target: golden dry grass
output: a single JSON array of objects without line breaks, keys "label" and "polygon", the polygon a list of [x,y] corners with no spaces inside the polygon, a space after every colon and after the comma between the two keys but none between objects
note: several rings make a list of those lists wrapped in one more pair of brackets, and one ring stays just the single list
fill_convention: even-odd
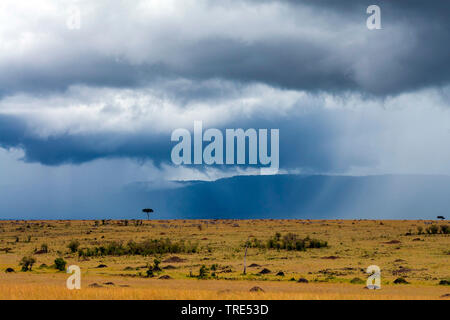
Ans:
[{"label": "golden dry grass", "polygon": [[[439,299],[450,292],[449,286],[437,285],[441,279],[450,279],[450,237],[446,235],[404,235],[409,232],[417,233],[417,226],[428,227],[429,221],[277,220],[173,220],[169,221],[144,221],[144,226],[124,225],[122,221],[110,221],[95,227],[93,221],[0,221],[0,249],[11,248],[9,252],[0,251],[0,299],[247,299]],[[170,275],[171,280],[148,279],[144,277],[146,264],[153,261],[154,257],[131,256],[91,258],[85,261],[68,252],[67,245],[71,239],[78,239],[83,247],[97,246],[112,241],[140,240],[168,237],[174,240],[183,239],[199,243],[200,252],[193,254],[175,254],[187,260],[182,263],[162,263],[162,267],[172,265],[176,269],[166,270],[160,275]],[[247,275],[242,275],[244,242],[250,235],[265,241],[276,232],[284,233],[291,232],[328,241],[329,248],[310,249],[305,252],[248,249],[247,264],[257,264],[261,267],[247,268]],[[60,256],[82,268],[82,290],[72,291],[65,288],[66,274],[51,268],[38,268],[43,263],[51,267],[55,258]],[[350,280],[357,277],[366,282],[365,268],[373,264],[380,266],[382,273],[382,289],[376,291],[363,289],[364,284],[351,284]],[[200,280],[188,277],[189,273],[197,274],[202,264],[209,266],[218,263],[217,280]],[[32,272],[19,272],[19,260],[26,255],[33,255],[37,260]],[[33,254],[45,242],[51,251],[46,254]],[[411,284],[405,285],[393,285],[393,279],[402,276]],[[310,283],[302,284],[288,280],[301,277],[308,279]],[[265,289],[264,293],[248,292],[254,285]],[[263,268],[271,269],[271,273],[267,275],[257,274]],[[3,273],[7,267],[15,268],[16,273]],[[89,288],[92,283],[99,283],[103,288]],[[284,271],[285,277],[275,276],[277,271]],[[106,264],[108,268],[95,268],[100,264]],[[163,255],[162,260],[172,255]],[[104,285],[111,281],[115,285]],[[325,259],[331,256],[337,259]]]}]

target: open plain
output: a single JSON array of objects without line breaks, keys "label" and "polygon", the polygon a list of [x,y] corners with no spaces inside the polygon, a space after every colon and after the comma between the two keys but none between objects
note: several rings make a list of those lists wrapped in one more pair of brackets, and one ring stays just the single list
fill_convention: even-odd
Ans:
[{"label": "open plain", "polygon": [[[261,299],[450,299],[450,238],[447,221],[387,220],[91,220],[28,221],[0,221],[0,299]],[[69,275],[64,271],[68,265],[78,265],[81,270],[81,290],[68,290],[65,285]],[[365,288],[368,275],[366,270],[372,264],[381,268],[381,290],[369,290]],[[244,256],[246,271],[244,275]]]}]

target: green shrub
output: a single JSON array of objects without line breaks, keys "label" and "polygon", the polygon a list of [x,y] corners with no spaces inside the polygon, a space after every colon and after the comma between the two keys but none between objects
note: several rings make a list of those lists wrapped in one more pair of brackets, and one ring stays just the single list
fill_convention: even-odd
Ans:
[{"label": "green shrub", "polygon": [[437,225],[433,225],[429,226],[426,230],[428,234],[437,234],[439,230],[439,229]]},{"label": "green shrub", "polygon": [[265,248],[265,246],[261,241],[256,238],[252,238],[251,240],[247,240],[245,244],[244,245],[245,247],[256,248]]},{"label": "green shrub", "polygon": [[161,272],[162,270],[159,265],[160,265],[161,261],[155,258],[153,266],[152,266],[148,264],[147,267],[148,268],[146,272],[147,277],[153,277],[157,272]]},{"label": "green shrub", "polygon": [[[266,244],[266,248],[271,249],[276,249],[280,250],[281,249],[291,251],[304,251],[308,248],[317,248],[328,247],[328,242],[316,239],[312,239],[308,237],[304,238],[299,238],[296,234],[290,233],[283,236],[282,237],[280,233],[276,233],[275,236],[269,239]],[[252,243],[258,243],[255,238]]]},{"label": "green shrub", "polygon": [[165,239],[151,239],[138,243],[130,240],[126,245],[120,242],[111,242],[105,245],[99,246],[98,247],[84,248],[78,250],[78,254],[80,257],[103,256],[141,255],[142,256],[159,255],[169,253],[194,253],[198,251],[198,245],[189,243],[191,242],[186,243],[182,240],[178,242],[173,242],[169,238]]},{"label": "green shrub", "polygon": [[443,279],[445,280],[440,280],[439,285],[450,285],[450,280],[449,280]]},{"label": "green shrub", "polygon": [[158,272],[162,271],[162,270],[159,266],[161,262],[160,260],[156,259],[154,259],[153,271],[157,271]]},{"label": "green shrub", "polygon": [[27,271],[31,271],[32,269],[32,267],[36,261],[35,258],[34,258],[30,256],[27,256],[23,257],[19,264],[22,268],[22,271],[26,272]]},{"label": "green shrub", "polygon": [[447,225],[441,225],[440,228],[440,232],[443,234],[450,234],[450,227]]},{"label": "green shrub", "polygon": [[421,235],[423,232],[423,227],[422,226],[418,226],[417,229],[419,235]]},{"label": "green shrub", "polygon": [[327,247],[328,245],[329,244],[325,241],[323,241],[315,239],[309,239],[309,237],[308,236],[305,240],[309,241],[308,248],[318,248]]},{"label": "green shrub", "polygon": [[68,246],[67,246],[70,250],[73,253],[77,252],[78,248],[80,244],[78,240],[71,240]]},{"label": "green shrub", "polygon": [[364,282],[363,280],[357,277],[356,277],[352,279],[351,278],[350,283],[355,284],[363,284]]},{"label": "green shrub", "polygon": [[54,260],[55,266],[55,268],[60,271],[65,271],[66,265],[66,261],[62,258],[57,258]]},{"label": "green shrub", "polygon": [[149,267],[147,271],[146,272],[146,276],[149,277],[153,277],[154,275],[154,273],[152,267]]},{"label": "green shrub", "polygon": [[394,284],[408,284],[410,283],[403,278],[401,277],[398,278],[393,281]]},{"label": "green shrub", "polygon": [[207,279],[209,276],[209,269],[204,265],[202,265],[199,271],[199,275],[198,278],[201,279]]}]

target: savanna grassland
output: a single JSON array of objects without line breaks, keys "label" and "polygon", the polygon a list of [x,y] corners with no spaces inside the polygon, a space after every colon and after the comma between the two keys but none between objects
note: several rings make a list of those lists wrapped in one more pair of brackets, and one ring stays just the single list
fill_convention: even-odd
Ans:
[{"label": "savanna grassland", "polygon": [[[450,295],[450,238],[447,221],[332,220],[152,220],[148,221],[130,220],[101,220],[97,221],[0,221],[0,299],[277,299],[448,299]],[[62,271],[69,265],[78,265],[81,269],[82,290],[67,290],[66,285],[67,273],[57,270],[58,264]],[[366,290],[366,267],[377,264],[381,269],[381,290]],[[246,274],[243,274],[244,257],[247,246]]]}]

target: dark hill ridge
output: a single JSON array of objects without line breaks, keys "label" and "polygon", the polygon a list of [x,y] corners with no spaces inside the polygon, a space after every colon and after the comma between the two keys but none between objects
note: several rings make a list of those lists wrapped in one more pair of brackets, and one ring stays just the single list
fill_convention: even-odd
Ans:
[{"label": "dark hill ridge", "polygon": [[438,215],[446,215],[450,209],[450,177],[430,175],[389,175],[371,176],[274,175],[270,176],[238,176],[210,182],[200,181],[191,181],[180,183],[178,188],[159,190],[147,190],[141,183],[127,187],[126,195],[133,197],[137,203],[152,203],[158,217],[163,218],[309,218],[313,219],[336,218],[398,219],[405,218],[433,219]]}]

